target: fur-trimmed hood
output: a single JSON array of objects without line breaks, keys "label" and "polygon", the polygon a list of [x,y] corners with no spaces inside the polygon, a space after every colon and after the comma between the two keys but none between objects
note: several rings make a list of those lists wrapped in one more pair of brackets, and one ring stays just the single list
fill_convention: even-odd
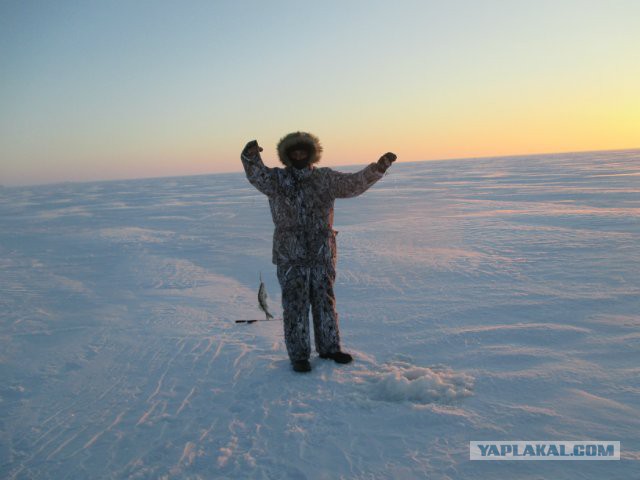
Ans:
[{"label": "fur-trimmed hood", "polygon": [[321,155],[323,150],[319,140],[316,136],[310,133],[297,131],[289,134],[283,137],[278,143],[277,150],[280,161],[287,167],[291,167],[292,163],[288,157],[287,153],[293,146],[301,145],[309,150],[310,156],[309,164],[311,165],[320,161]]}]

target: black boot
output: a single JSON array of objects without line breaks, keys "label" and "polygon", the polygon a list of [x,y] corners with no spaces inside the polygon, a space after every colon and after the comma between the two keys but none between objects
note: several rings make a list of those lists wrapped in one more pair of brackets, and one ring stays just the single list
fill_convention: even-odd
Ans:
[{"label": "black boot", "polygon": [[333,353],[323,354],[319,354],[320,358],[327,359],[333,359],[336,363],[345,364],[349,363],[354,359],[350,354],[343,352],[339,351]]},{"label": "black boot", "polygon": [[310,372],[311,370],[311,366],[308,360],[298,360],[292,362],[292,366],[294,371],[299,372]]}]

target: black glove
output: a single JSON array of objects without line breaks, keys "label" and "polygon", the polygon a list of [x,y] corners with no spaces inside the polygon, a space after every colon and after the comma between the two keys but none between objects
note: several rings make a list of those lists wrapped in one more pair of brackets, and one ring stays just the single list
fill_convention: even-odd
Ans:
[{"label": "black glove", "polygon": [[397,158],[397,157],[393,152],[388,152],[385,154],[378,160],[377,165],[378,170],[383,173],[385,172]]},{"label": "black glove", "polygon": [[263,150],[258,144],[257,140],[253,140],[249,142],[248,142],[244,148],[242,152],[242,155],[251,158],[255,157],[259,152],[263,151]]}]

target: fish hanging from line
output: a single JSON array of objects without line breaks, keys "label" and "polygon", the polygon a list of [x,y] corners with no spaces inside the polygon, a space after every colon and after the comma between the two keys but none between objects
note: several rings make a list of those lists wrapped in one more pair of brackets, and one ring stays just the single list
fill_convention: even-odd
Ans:
[{"label": "fish hanging from line", "polygon": [[260,283],[258,294],[258,301],[260,310],[264,312],[266,316],[266,320],[273,319],[273,315],[269,311],[267,301],[268,296],[266,290],[260,271],[259,277]]},{"label": "fish hanging from line", "polygon": [[267,299],[268,297],[264,283],[260,271],[259,281],[260,279],[260,284],[258,294],[258,303],[260,310],[265,313],[265,320],[257,319],[243,319],[235,320],[235,323],[242,323],[251,324],[256,322],[260,322],[272,320],[283,320],[280,318],[276,319],[270,312],[268,306]]}]

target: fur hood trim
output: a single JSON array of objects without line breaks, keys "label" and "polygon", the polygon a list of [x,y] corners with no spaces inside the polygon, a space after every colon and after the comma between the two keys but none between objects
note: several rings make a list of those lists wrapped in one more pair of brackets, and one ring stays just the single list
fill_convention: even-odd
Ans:
[{"label": "fur hood trim", "polygon": [[314,135],[310,133],[297,131],[289,134],[283,137],[279,142],[277,148],[278,155],[281,162],[288,167],[292,166],[291,162],[288,157],[286,152],[292,147],[299,145],[306,146],[310,151],[310,165],[314,164],[320,161],[321,156],[323,149],[318,138]]}]

